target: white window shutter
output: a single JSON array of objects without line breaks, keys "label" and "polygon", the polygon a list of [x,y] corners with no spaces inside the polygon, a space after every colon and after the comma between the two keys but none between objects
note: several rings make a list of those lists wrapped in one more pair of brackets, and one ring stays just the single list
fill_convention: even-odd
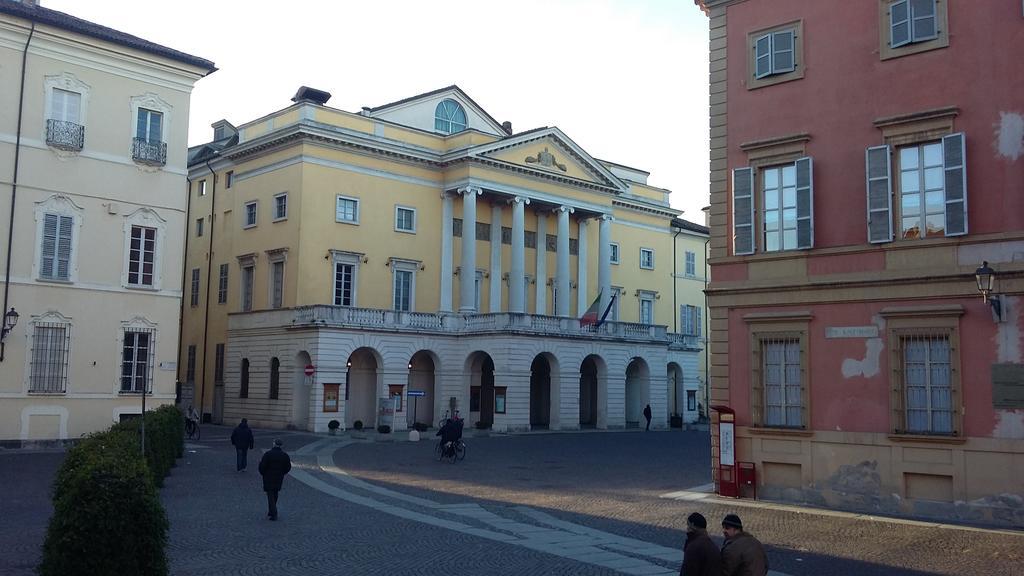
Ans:
[{"label": "white window shutter", "polygon": [[59,222],[59,216],[54,214],[44,214],[44,220],[41,251],[40,276],[50,278],[54,276],[56,255],[57,241]]},{"label": "white window shutter", "polygon": [[70,279],[70,264],[72,244],[72,230],[73,218],[68,216],[61,216],[57,242],[56,258],[57,262],[56,277],[65,280]]},{"label": "white window shutter", "polygon": [[694,307],[695,313],[695,328],[694,332],[696,336],[700,337],[702,329],[702,319],[701,317],[702,313],[702,309],[699,307]]},{"label": "white window shutter", "polygon": [[918,42],[936,38],[938,34],[936,19],[936,0],[912,0],[910,4],[911,38],[912,42]]},{"label": "white window shutter", "polygon": [[680,315],[682,322],[682,334],[690,334],[690,324],[689,305],[680,305]]},{"label": "white window shutter", "polygon": [[772,34],[766,34],[756,39],[754,43],[755,59],[755,78],[763,78],[772,74]]},{"label": "white window shutter", "polygon": [[795,70],[795,34],[793,30],[785,30],[787,31],[776,32],[772,34],[772,61],[771,66],[773,74],[777,74],[789,72]]},{"label": "white window shutter", "polygon": [[866,167],[867,225],[868,239],[870,243],[883,243],[893,241],[890,149],[888,145],[869,147],[866,151]]},{"label": "white window shutter", "polygon": [[753,234],[754,218],[754,197],[753,170],[749,167],[733,169],[733,217],[734,255],[745,255],[754,253],[754,238]]},{"label": "white window shutter", "polygon": [[894,48],[905,45],[911,42],[911,29],[910,8],[908,0],[900,0],[889,5],[890,36],[890,46]]},{"label": "white window shutter", "polygon": [[797,248],[808,249],[813,247],[813,161],[811,157],[802,157],[795,162],[796,172],[797,218]]},{"label": "white window shutter", "polygon": [[945,185],[945,236],[957,236],[966,234],[968,230],[967,197],[965,151],[965,137],[963,133],[957,133],[943,137],[943,154]]}]

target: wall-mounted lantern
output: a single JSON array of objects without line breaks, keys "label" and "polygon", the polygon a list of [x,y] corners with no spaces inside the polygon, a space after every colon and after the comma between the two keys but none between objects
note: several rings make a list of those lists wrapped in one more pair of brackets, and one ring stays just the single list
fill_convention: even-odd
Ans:
[{"label": "wall-mounted lantern", "polygon": [[994,294],[993,295],[997,273],[989,266],[987,261],[984,261],[982,267],[977,268],[975,273],[977,288],[983,297],[983,301],[990,305],[997,320],[1001,320],[1001,313],[1002,305],[1000,297]]},{"label": "wall-mounted lantern", "polygon": [[0,362],[2,362],[4,357],[4,342],[7,336],[13,329],[16,325],[19,318],[19,315],[13,307],[4,315],[2,328],[0,328]]}]

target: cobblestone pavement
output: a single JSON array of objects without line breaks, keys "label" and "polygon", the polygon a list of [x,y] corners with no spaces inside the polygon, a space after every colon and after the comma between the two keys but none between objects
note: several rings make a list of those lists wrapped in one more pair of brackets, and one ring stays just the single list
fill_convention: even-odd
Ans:
[{"label": "cobblestone pavement", "polygon": [[[190,444],[161,493],[171,524],[168,552],[175,575],[406,574],[676,574],[685,516],[694,510],[703,512],[714,526],[725,513],[737,511],[747,527],[767,544],[772,568],[788,575],[894,575],[1024,573],[1024,533],[942,527],[932,524],[760,506],[748,507],[706,498],[689,501],[681,489],[707,483],[707,433],[689,432],[566,433],[468,438],[468,458],[453,465],[436,461],[432,436],[419,443],[390,441],[384,442],[256,430],[257,450],[250,453],[249,471],[236,473],[228,428],[204,426],[202,442]],[[9,491],[0,502],[0,574],[31,575],[50,511],[48,489],[61,454],[0,454],[0,480]],[[279,522],[268,522],[256,461],[275,436],[281,436],[296,465],[281,494]]]}]

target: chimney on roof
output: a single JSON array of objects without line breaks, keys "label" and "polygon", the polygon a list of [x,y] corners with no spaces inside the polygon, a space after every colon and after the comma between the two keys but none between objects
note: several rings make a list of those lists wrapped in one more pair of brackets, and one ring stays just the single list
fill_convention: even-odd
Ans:
[{"label": "chimney on roof", "polygon": [[296,103],[309,102],[319,105],[324,105],[331,97],[331,93],[305,86],[301,86],[291,100]]},{"label": "chimney on roof", "polygon": [[366,106],[362,106],[361,109],[360,113],[361,115],[369,117],[371,112],[371,108]]},{"label": "chimney on roof", "polygon": [[501,124],[503,128],[507,134],[511,135],[513,134],[512,123],[509,121],[505,121]]}]

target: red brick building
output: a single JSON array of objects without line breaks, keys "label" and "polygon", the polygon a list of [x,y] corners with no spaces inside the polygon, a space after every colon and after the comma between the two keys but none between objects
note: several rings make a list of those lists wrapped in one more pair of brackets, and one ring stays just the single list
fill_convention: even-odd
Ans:
[{"label": "red brick building", "polygon": [[[756,464],[759,496],[858,510],[1024,526],[1024,351],[1020,294],[1024,284],[1024,10],[1019,0],[857,0],[696,0],[710,21],[711,235],[709,302],[712,342],[710,346],[711,402],[736,411],[736,459]],[[996,273],[994,298],[984,302],[974,275],[985,260]]]}]

